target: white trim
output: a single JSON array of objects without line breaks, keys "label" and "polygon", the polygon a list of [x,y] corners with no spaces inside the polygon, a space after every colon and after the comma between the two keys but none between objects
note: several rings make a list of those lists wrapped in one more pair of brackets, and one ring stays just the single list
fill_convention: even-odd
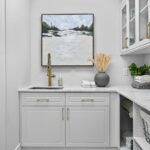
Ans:
[{"label": "white trim", "polygon": [[18,144],[14,150],[21,150],[21,144]]},{"label": "white trim", "polygon": [[6,22],[6,2],[5,0],[1,0],[0,3],[0,33],[0,64],[1,71],[0,72],[1,76],[0,77],[0,119],[2,123],[0,125],[0,149],[2,150],[6,150],[6,119],[6,26],[5,28]]},{"label": "white trim", "polygon": [[[150,41],[147,39],[146,39],[142,41],[137,44],[136,44],[125,50],[121,52],[121,56],[125,55],[129,55],[144,54],[150,54],[149,49],[150,45]],[[144,43],[145,41],[145,45]]]},{"label": "white trim", "polygon": [[120,148],[116,147],[109,147],[111,148],[107,147],[106,148],[104,147],[94,148],[92,147],[90,148],[82,147],[83,148],[79,147],[74,148],[70,147],[72,148],[68,147],[64,148],[65,147],[57,148],[50,147],[48,148],[44,148],[40,147],[36,148],[30,148],[32,147],[24,148],[23,146],[22,150],[120,150]]}]

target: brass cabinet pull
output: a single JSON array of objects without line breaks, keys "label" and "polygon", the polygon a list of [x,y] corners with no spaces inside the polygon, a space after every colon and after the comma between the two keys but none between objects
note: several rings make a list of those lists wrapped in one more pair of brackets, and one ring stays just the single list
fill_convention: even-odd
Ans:
[{"label": "brass cabinet pull", "polygon": [[128,48],[128,37],[126,37],[125,40],[125,48]]},{"label": "brass cabinet pull", "polygon": [[37,102],[49,102],[49,99],[37,99]]},{"label": "brass cabinet pull", "polygon": [[64,108],[62,108],[62,120],[64,120]]},{"label": "brass cabinet pull", "polygon": [[147,24],[148,28],[147,35],[147,39],[150,39],[150,22]]},{"label": "brass cabinet pull", "polygon": [[83,99],[80,101],[85,102],[94,102],[94,99]]},{"label": "brass cabinet pull", "polygon": [[70,110],[71,109],[67,108],[67,120],[69,120],[69,114]]}]

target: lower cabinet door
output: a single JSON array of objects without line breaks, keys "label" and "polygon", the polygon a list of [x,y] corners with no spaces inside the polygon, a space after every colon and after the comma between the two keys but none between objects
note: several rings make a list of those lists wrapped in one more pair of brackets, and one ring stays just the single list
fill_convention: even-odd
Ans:
[{"label": "lower cabinet door", "polygon": [[68,107],[66,111],[67,122],[66,125],[66,145],[74,147],[74,146],[85,147],[105,147],[109,146],[109,107]]},{"label": "lower cabinet door", "polygon": [[65,109],[61,107],[24,107],[22,108],[21,125],[21,132],[22,136],[21,138],[22,146],[26,147],[44,147],[53,146],[51,147],[60,146],[65,146]]}]

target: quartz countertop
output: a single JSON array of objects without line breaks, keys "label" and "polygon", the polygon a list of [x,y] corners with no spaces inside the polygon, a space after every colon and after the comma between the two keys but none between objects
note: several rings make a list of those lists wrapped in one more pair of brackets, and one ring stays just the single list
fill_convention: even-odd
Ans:
[{"label": "quartz countertop", "polygon": [[79,86],[69,87],[65,87],[62,89],[30,89],[33,86],[27,86],[29,87],[21,88],[20,87],[19,92],[22,93],[33,93],[37,92],[54,93],[52,92],[59,93],[67,93],[71,92],[74,93],[91,92],[95,93],[99,92],[112,93],[117,93],[127,98],[132,101],[138,105],[139,105],[145,109],[149,111],[150,111],[150,90],[137,89],[133,88],[130,86],[119,86],[101,87],[88,87],[90,88],[84,87],[86,88]]},{"label": "quartz countertop", "polygon": [[74,86],[71,87],[67,86],[63,87],[65,88],[59,89],[30,89],[33,87],[39,87],[37,86],[27,86],[29,87],[21,88],[20,87],[19,92],[30,93],[39,92],[43,92],[48,93],[46,92],[51,93],[55,92],[58,93],[68,93],[72,92],[74,93],[79,92],[77,93],[88,92],[96,92],[94,93],[99,92],[116,92],[116,88],[112,86],[108,87],[100,87],[102,88],[96,87],[90,87]]},{"label": "quartz countertop", "polygon": [[122,89],[118,90],[118,93],[123,96],[127,98],[135,103],[140,106],[149,111],[150,111],[150,90],[130,90],[132,91],[128,90],[120,90]]}]

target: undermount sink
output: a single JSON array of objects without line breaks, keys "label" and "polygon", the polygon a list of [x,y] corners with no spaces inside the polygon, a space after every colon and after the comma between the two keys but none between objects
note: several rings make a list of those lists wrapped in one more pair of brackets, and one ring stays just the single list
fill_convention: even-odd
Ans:
[{"label": "undermount sink", "polygon": [[28,89],[50,89],[48,90],[53,89],[63,89],[65,87],[59,86],[51,86],[47,87],[46,85],[46,87],[42,86],[34,86]]}]

